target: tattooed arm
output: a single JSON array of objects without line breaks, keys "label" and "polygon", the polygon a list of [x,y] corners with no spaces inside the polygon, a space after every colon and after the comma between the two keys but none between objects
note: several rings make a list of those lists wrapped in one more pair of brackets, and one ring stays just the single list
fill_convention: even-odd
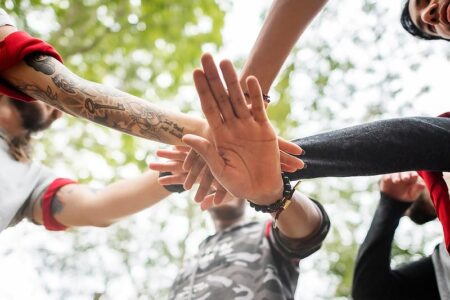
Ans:
[{"label": "tattooed arm", "polygon": [[[53,215],[57,221],[64,225],[69,227],[76,226],[89,226],[104,227],[108,226],[122,218],[138,212],[155,204],[169,195],[171,193],[158,183],[159,172],[149,171],[133,179],[123,180],[116,183],[112,184],[101,190],[96,191],[89,188],[88,186],[79,184],[70,184],[62,187],[54,196],[51,207]],[[42,217],[41,200],[33,206],[33,221],[39,224],[43,224]]]},{"label": "tattooed arm", "polygon": [[195,133],[205,136],[207,128],[206,124],[201,118],[195,118],[185,114],[161,109],[149,102],[112,88],[80,78],[69,70],[57,60],[49,56],[35,53],[26,57],[24,61],[3,72],[0,76],[20,91],[34,98],[45,102],[65,112],[129,134],[169,144],[181,144],[181,137],[187,133]]}]

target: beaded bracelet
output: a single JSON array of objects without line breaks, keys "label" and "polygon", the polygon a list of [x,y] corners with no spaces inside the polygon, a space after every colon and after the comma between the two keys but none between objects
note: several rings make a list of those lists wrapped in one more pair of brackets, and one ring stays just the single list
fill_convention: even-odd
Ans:
[{"label": "beaded bracelet", "polygon": [[281,213],[291,204],[291,200],[295,191],[297,187],[301,181],[298,181],[292,189],[289,178],[283,173],[281,173],[282,178],[283,182],[283,197],[275,202],[269,205],[262,205],[256,204],[248,200],[247,200],[252,208],[259,212],[270,213],[275,213],[275,218],[274,216],[275,221],[273,225],[275,229],[277,226],[277,221]]}]

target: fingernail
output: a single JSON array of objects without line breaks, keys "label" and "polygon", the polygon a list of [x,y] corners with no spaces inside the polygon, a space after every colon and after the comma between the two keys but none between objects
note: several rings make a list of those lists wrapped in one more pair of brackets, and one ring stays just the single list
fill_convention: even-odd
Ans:
[{"label": "fingernail", "polygon": [[304,163],[303,169],[307,169],[307,165],[308,164]]},{"label": "fingernail", "polygon": [[302,151],[301,155],[305,155],[306,153],[306,152],[303,148]]}]

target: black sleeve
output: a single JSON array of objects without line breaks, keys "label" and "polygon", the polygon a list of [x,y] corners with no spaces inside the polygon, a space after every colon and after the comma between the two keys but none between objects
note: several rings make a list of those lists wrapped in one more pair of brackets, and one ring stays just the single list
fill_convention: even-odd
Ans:
[{"label": "black sleeve", "polygon": [[331,177],[361,176],[383,174],[404,171],[419,170],[442,171],[450,171],[450,118],[410,117],[384,120],[369,123],[298,139],[293,141],[305,150],[305,154],[301,157],[307,165],[307,168],[298,171],[289,175],[292,180],[304,178]]},{"label": "black sleeve", "polygon": [[400,219],[410,204],[393,199],[382,193],[380,201],[367,235],[359,250],[355,266],[353,281],[352,295],[355,300],[380,300],[425,299],[429,300],[440,299],[433,265],[431,257],[427,257],[404,265],[396,269],[391,269],[390,265],[391,255],[391,248],[394,235]]},{"label": "black sleeve", "polygon": [[286,260],[288,260],[295,264],[298,264],[299,260],[305,258],[320,249],[324,240],[329,232],[330,226],[330,220],[323,206],[318,202],[312,199],[320,213],[322,218],[320,226],[315,231],[305,238],[297,239],[289,238],[285,236],[276,228],[271,227],[271,232],[269,239],[272,248]]}]

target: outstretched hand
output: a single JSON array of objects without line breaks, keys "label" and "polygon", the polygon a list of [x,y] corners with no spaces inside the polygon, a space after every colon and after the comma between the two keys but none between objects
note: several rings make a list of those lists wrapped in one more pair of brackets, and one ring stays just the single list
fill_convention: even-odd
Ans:
[{"label": "outstretched hand", "polygon": [[183,142],[194,149],[206,162],[212,174],[224,188],[236,197],[250,199],[256,203],[265,204],[271,203],[282,196],[283,187],[281,177],[280,154],[277,136],[267,117],[259,84],[255,77],[248,77],[247,83],[251,107],[246,106],[246,100],[239,84],[237,75],[230,61],[225,60],[220,65],[228,90],[226,91],[221,81],[211,55],[204,55],[202,61],[205,71],[199,70],[194,71],[194,82],[201,101],[202,108],[211,129],[213,142],[196,135],[187,135],[183,136]]},{"label": "outstretched hand", "polygon": [[[153,162],[149,164],[150,169],[161,172],[166,172],[171,173],[158,178],[158,183],[162,185],[181,185],[185,182],[187,173],[183,169],[183,164],[191,148],[186,146],[176,146],[170,149],[163,149],[157,150],[156,155],[161,158],[165,158],[169,160],[162,162]],[[213,200],[217,198],[223,201],[229,194],[214,178],[207,167],[201,174],[199,180],[208,180],[208,184],[203,185],[208,189],[203,193],[202,191],[202,199],[196,202],[201,202],[201,209],[204,210],[214,206]],[[207,170],[208,174],[204,174]]]},{"label": "outstretched hand", "polygon": [[397,173],[385,175],[381,178],[380,183],[380,190],[389,196],[398,200],[406,202],[413,202],[420,196],[421,192],[425,189],[425,185],[420,179],[416,172],[404,172],[400,173]]}]

